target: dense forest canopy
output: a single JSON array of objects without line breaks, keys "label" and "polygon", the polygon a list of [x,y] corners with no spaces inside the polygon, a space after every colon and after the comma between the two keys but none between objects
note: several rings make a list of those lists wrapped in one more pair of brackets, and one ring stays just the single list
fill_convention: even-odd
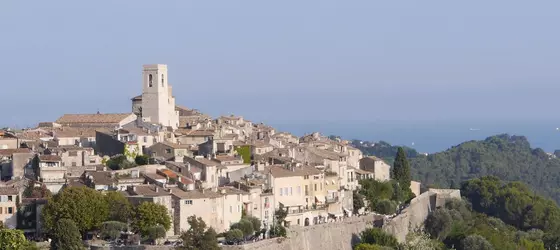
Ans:
[{"label": "dense forest canopy", "polygon": [[[444,188],[459,188],[461,182],[474,178],[491,175],[508,182],[515,181],[522,181],[538,193],[554,199],[558,204],[560,200],[560,160],[554,155],[549,155],[540,148],[532,149],[526,137],[504,134],[489,137],[485,140],[464,142],[445,151],[426,156],[419,154],[413,149],[405,148],[407,155],[410,160],[412,179],[419,181],[426,185],[433,185]],[[372,143],[368,142],[362,142],[354,140],[352,145],[362,150],[364,154],[381,157],[391,164],[398,147],[385,142]]]}]

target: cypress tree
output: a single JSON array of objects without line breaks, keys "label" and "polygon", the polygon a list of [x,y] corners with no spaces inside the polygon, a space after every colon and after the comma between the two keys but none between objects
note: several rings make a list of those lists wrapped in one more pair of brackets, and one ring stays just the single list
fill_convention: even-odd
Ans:
[{"label": "cypress tree", "polygon": [[406,156],[406,154],[403,148],[399,147],[396,155],[392,171],[393,175],[393,178],[398,182],[402,190],[409,191],[410,191],[411,176],[410,171],[410,166]]}]

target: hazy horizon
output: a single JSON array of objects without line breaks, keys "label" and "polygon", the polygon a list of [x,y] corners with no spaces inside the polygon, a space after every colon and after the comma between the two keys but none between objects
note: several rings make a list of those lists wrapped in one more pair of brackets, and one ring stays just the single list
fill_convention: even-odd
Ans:
[{"label": "hazy horizon", "polygon": [[[408,143],[408,138],[396,139],[411,128],[425,124],[463,123],[466,130],[480,123],[505,123],[527,121],[542,129],[560,127],[554,102],[560,89],[559,51],[560,37],[554,30],[560,21],[560,1],[488,1],[377,2],[362,0],[347,2],[328,0],[265,2],[252,0],[239,2],[175,1],[156,2],[123,0],[87,2],[66,1],[25,3],[20,1],[7,1],[0,9],[0,26],[4,40],[0,40],[0,72],[3,82],[0,97],[6,107],[0,120],[0,126],[32,126],[42,121],[53,121],[65,113],[130,112],[130,98],[141,93],[141,70],[143,64],[163,63],[169,66],[169,79],[178,103],[212,115],[239,114],[251,120],[293,129],[308,130],[305,126],[335,123],[347,124],[347,131],[342,127],[315,130],[339,131],[375,138],[393,138],[399,143]],[[351,127],[367,127],[369,124],[390,124],[381,129],[353,131]],[[550,151],[556,144],[540,142],[552,136],[534,139]],[[504,131],[525,131],[511,126]],[[392,124],[403,129],[390,130]]]}]

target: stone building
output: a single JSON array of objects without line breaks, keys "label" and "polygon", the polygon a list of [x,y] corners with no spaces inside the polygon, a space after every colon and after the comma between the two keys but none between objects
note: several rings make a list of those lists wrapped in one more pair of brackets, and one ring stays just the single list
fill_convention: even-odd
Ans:
[{"label": "stone building", "polygon": [[168,81],[167,65],[163,64],[155,64],[151,65],[143,65],[143,90],[142,95],[132,98],[132,112],[142,117],[142,121],[157,124],[175,129],[179,128],[179,111],[176,111],[175,98],[172,93],[172,88]]},{"label": "stone building", "polygon": [[360,159],[360,164],[359,168],[366,171],[372,172],[374,175],[374,179],[380,181],[386,181],[390,180],[390,172],[391,167],[386,163],[382,160],[374,156],[370,156]]}]

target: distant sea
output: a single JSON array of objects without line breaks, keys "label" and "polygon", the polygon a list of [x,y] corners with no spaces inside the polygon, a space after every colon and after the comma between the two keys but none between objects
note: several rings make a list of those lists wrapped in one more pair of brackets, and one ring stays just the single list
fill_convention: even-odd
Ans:
[{"label": "distant sea", "polygon": [[521,135],[527,137],[533,148],[539,147],[550,153],[560,148],[560,131],[555,128],[560,127],[560,121],[547,121],[537,122],[515,121],[485,122],[456,122],[417,122],[411,121],[409,122],[350,122],[346,123],[332,122],[286,123],[269,123],[280,130],[293,133],[299,136],[316,131],[320,132],[324,135],[338,135],[345,139],[355,139],[373,141],[385,141],[395,145],[402,145],[411,147],[422,153],[433,153],[445,150],[466,141],[473,140],[482,140],[490,136],[505,133],[512,135]]}]

